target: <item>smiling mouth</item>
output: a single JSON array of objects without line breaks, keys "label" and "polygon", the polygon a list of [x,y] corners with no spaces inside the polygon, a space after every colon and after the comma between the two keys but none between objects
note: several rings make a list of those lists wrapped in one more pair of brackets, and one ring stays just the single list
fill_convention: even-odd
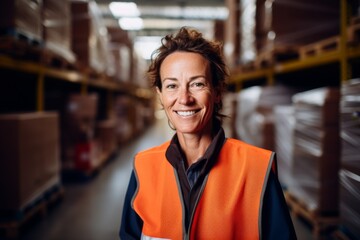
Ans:
[{"label": "smiling mouth", "polygon": [[199,110],[195,110],[191,111],[175,111],[179,116],[188,117],[196,114]]}]

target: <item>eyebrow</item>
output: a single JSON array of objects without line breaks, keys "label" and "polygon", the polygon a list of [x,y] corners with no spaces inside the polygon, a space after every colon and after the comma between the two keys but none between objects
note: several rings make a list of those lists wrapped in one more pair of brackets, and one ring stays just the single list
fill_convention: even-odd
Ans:
[{"label": "eyebrow", "polygon": [[[198,75],[191,77],[190,80],[191,81],[195,80],[199,78],[203,78],[206,79],[206,76],[204,75]],[[166,78],[165,78],[161,81],[163,82],[167,80],[175,81],[179,81],[178,80],[177,78],[168,77]]]}]

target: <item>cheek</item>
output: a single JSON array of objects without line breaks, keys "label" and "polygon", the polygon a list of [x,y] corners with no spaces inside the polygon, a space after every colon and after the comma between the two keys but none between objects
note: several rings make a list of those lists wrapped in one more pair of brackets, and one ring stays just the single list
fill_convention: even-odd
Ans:
[{"label": "cheek", "polygon": [[173,105],[175,97],[174,99],[174,95],[164,94],[164,92],[161,96],[161,101],[164,107],[167,107]]}]

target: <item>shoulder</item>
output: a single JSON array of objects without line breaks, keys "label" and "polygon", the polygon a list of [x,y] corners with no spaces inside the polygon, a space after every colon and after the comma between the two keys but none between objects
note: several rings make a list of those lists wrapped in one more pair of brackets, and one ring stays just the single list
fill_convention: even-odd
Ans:
[{"label": "shoulder", "polygon": [[168,141],[162,144],[145,150],[141,151],[136,154],[135,158],[139,159],[144,158],[151,158],[151,157],[156,155],[163,154],[164,157],[167,149],[170,144],[170,141]]},{"label": "shoulder", "polygon": [[224,146],[226,148],[231,151],[242,151],[242,152],[258,154],[265,155],[271,155],[273,152],[269,150],[252,145],[237,139],[231,138],[227,138],[225,143]]}]

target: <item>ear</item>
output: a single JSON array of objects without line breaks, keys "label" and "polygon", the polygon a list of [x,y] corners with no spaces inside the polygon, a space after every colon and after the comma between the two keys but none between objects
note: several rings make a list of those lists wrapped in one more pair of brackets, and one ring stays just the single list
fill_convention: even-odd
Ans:
[{"label": "ear", "polygon": [[157,87],[156,86],[156,91],[160,101],[161,105],[163,105],[162,97],[162,93],[160,89]]}]

